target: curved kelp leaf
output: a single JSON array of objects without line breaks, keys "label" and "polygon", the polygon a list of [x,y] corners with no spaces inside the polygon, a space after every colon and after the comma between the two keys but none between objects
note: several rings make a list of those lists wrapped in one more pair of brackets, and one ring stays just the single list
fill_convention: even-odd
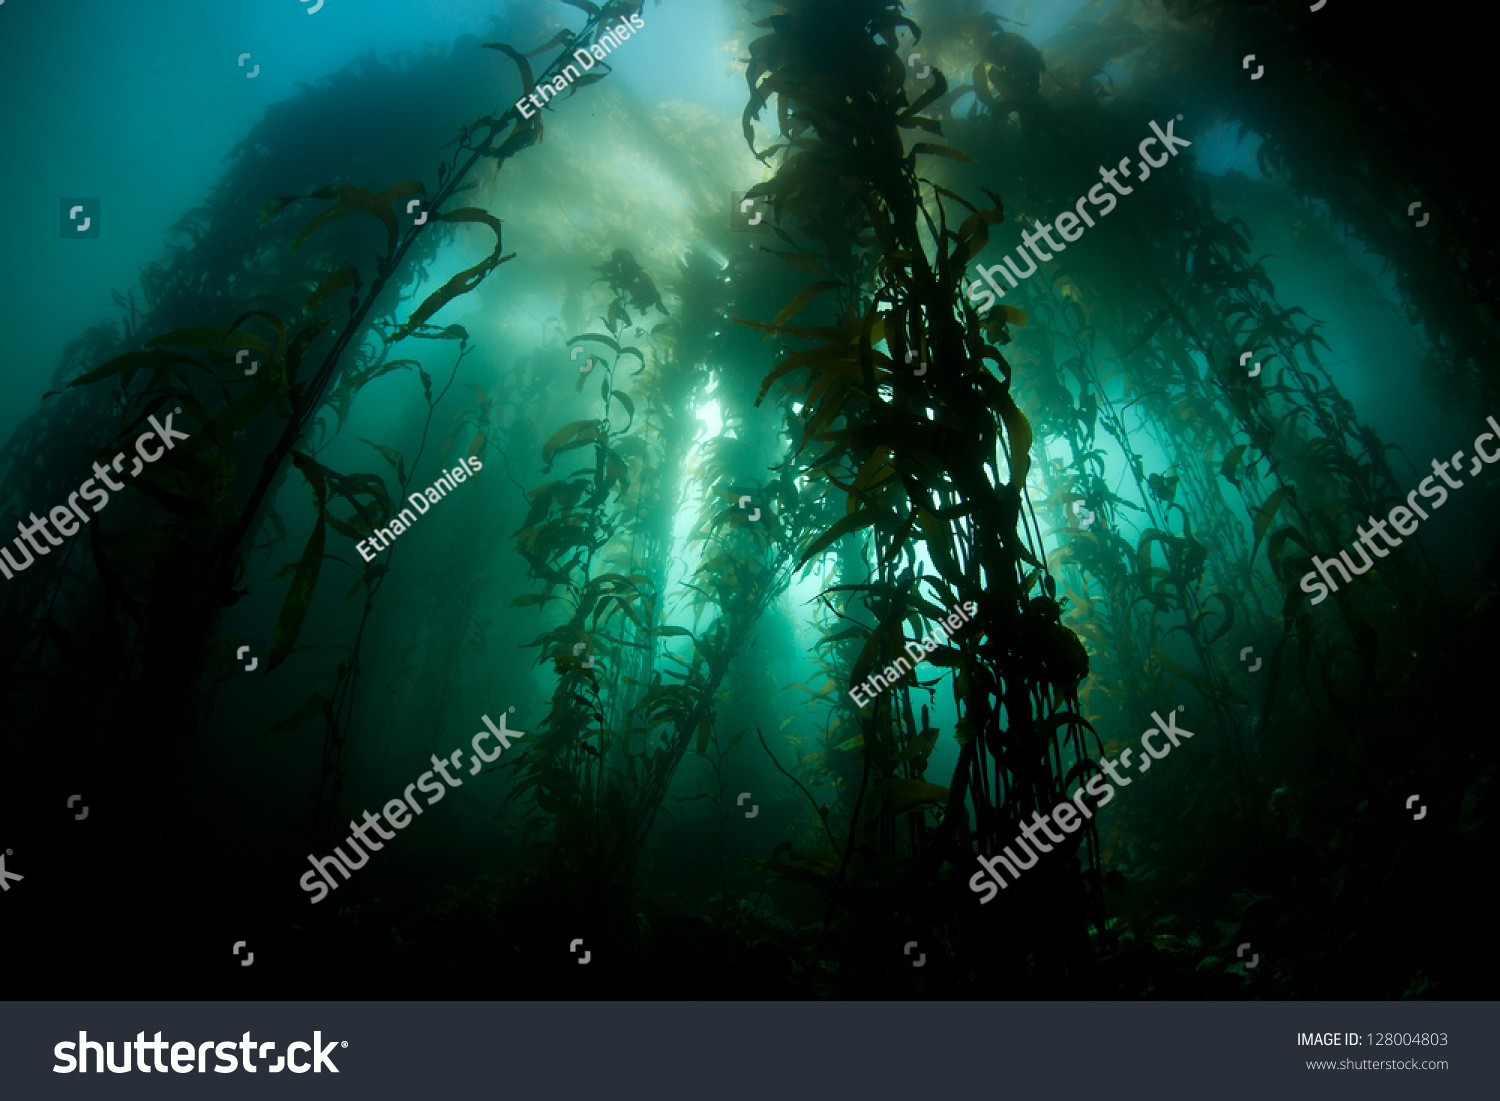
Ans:
[{"label": "curved kelp leaf", "polygon": [[270,349],[263,339],[248,332],[214,327],[199,327],[170,332],[146,341],[146,347],[169,346],[195,347],[210,351],[247,349],[259,351],[269,356]]},{"label": "curved kelp leaf", "polygon": [[1287,495],[1286,487],[1282,487],[1274,491],[1263,505],[1255,512],[1253,528],[1254,540],[1250,556],[1252,560],[1258,548]]},{"label": "curved kelp leaf", "polygon": [[939,785],[911,779],[891,779],[875,785],[874,792],[883,799],[882,812],[890,814],[900,814],[946,804],[950,789]]},{"label": "curved kelp leaf", "polygon": [[404,484],[406,480],[404,457],[398,450],[374,442],[360,436],[360,441],[365,443],[379,452],[397,473],[399,482]]},{"label": "curved kelp leaf", "polygon": [[800,559],[796,568],[800,570],[804,566],[815,556],[825,550],[841,536],[864,529],[882,519],[890,519],[887,513],[871,508],[859,512],[844,516],[818,537]]},{"label": "curved kelp leaf", "polygon": [[621,349],[618,343],[609,336],[604,334],[588,333],[570,339],[567,343],[568,347],[585,340],[591,340],[605,345],[617,354],[621,354]]},{"label": "curved kelp leaf", "polygon": [[1007,385],[1004,393],[996,403],[1006,428],[1009,453],[1010,473],[1010,485],[1023,488],[1031,461],[1029,453],[1033,439],[1030,422],[1012,399]]},{"label": "curved kelp leaf", "polygon": [[913,144],[909,156],[914,165],[916,155],[920,154],[940,156],[967,164],[977,163],[970,156],[952,147],[922,142]]},{"label": "curved kelp leaf", "polygon": [[387,251],[393,250],[399,234],[399,223],[393,204],[406,195],[422,189],[417,181],[407,181],[382,194],[351,184],[336,184],[321,188],[309,194],[308,198],[337,200],[336,205],[316,215],[304,225],[293,240],[290,248],[294,253],[309,236],[342,217],[361,210],[373,216],[383,224],[387,232]]},{"label": "curved kelp leaf", "polygon": [[323,559],[326,534],[326,488],[321,467],[307,456],[295,451],[291,458],[313,489],[317,500],[317,517],[311,534],[295,570],[274,629],[267,670],[273,670],[292,652],[314,593]]},{"label": "curved kelp leaf", "polygon": [[502,240],[500,221],[486,212],[475,208],[465,208],[436,215],[437,220],[457,222],[480,222],[490,227],[495,232],[496,242],[491,254],[478,264],[455,275],[423,302],[400,329],[387,340],[387,344],[393,344],[409,336],[451,300],[474,289],[498,265],[514,257],[514,252],[508,256],[501,256]]},{"label": "curved kelp leaf", "polygon": [[610,393],[611,398],[619,402],[626,409],[629,419],[625,428],[620,433],[628,432],[633,422],[635,414],[635,403],[625,392],[613,389]]},{"label": "curved kelp leaf", "polygon": [[1230,451],[1225,457],[1221,465],[1220,474],[1238,488],[1240,484],[1240,476],[1239,469],[1240,463],[1249,445],[1241,444]]},{"label": "curved kelp leaf", "polygon": [[1217,631],[1207,640],[1210,645],[1216,642],[1233,628],[1235,620],[1234,606],[1226,594],[1216,592],[1209,597],[1208,601],[1218,601],[1224,612],[1224,620]]},{"label": "curved kelp leaf", "polygon": [[797,314],[811,302],[813,298],[826,291],[839,287],[840,283],[830,280],[824,280],[810,284],[804,288],[777,314],[771,324],[780,326]]},{"label": "curved kelp leaf", "polygon": [[357,308],[358,301],[357,297],[361,288],[361,280],[357,269],[352,266],[346,266],[328,277],[309,297],[304,306],[304,310],[309,314],[313,313],[322,302],[343,287],[352,286],[350,306],[351,312]]},{"label": "curved kelp leaf", "polygon": [[135,371],[183,365],[203,367],[197,359],[158,350],[130,352],[114,358],[102,365],[70,381],[68,385],[72,387],[92,384],[115,374],[123,373],[122,383],[128,386]]},{"label": "curved kelp leaf", "polygon": [[484,43],[481,48],[492,49],[503,52],[515,62],[521,75],[523,90],[523,97],[528,96],[535,90],[535,81],[530,65],[525,56],[519,53],[510,46],[503,43]]},{"label": "curved kelp leaf", "polygon": [[591,443],[600,438],[600,423],[596,420],[582,420],[572,422],[556,432],[543,446],[542,453],[545,465],[543,472],[549,472],[557,455]]}]

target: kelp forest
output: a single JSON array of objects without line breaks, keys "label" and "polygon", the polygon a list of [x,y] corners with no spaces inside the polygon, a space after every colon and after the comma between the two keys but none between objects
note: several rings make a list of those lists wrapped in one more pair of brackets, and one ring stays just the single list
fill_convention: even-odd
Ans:
[{"label": "kelp forest", "polygon": [[[1491,198],[1422,120],[1443,98],[1415,67],[1376,87],[1352,79],[1376,40],[1395,74],[1400,26],[1286,3],[1225,0],[607,0],[511,0],[481,34],[356,62],[286,90],[223,155],[217,181],[35,386],[0,461],[5,520],[23,533],[3,556],[3,839],[35,890],[4,899],[13,939],[52,962],[13,995],[50,997],[42,971],[80,996],[276,998],[1392,999],[1481,997],[1494,966],[1471,957],[1488,924],[1472,892],[1493,864],[1496,748],[1463,686],[1489,683],[1500,587],[1486,417],[1500,412]],[[649,92],[660,44],[723,79],[701,97]],[[726,32],[710,42],[673,27],[689,5]],[[92,476],[109,488],[107,507],[64,506]],[[244,974],[222,946],[249,936],[260,965]],[[73,508],[76,535],[24,538]],[[1360,540],[1387,512],[1406,539]]]}]

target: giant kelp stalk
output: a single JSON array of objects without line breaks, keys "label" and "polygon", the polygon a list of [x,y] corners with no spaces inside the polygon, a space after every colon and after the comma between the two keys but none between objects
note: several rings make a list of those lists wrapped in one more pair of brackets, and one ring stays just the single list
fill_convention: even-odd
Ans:
[{"label": "giant kelp stalk", "polygon": [[[543,584],[542,592],[523,595],[512,602],[523,607],[560,599],[568,615],[534,640],[539,662],[550,658],[559,676],[551,704],[528,745],[503,767],[514,767],[518,774],[509,798],[528,803],[528,833],[550,823],[554,875],[583,870],[592,881],[630,875],[635,834],[617,780],[611,777],[611,757],[630,765],[629,732],[633,710],[618,698],[651,673],[661,576],[651,576],[640,555],[662,536],[657,494],[666,491],[660,467],[671,462],[683,408],[665,408],[657,376],[648,380],[647,416],[654,412],[667,440],[666,455],[649,456],[636,421],[637,400],[624,390],[628,366],[648,367],[646,350],[622,342],[639,319],[629,311],[665,311],[653,282],[626,250],[618,249],[598,270],[612,293],[604,332],[577,335],[568,344],[595,349],[581,368],[578,389],[599,387],[600,416],[570,422],[557,429],[540,448],[546,474],[568,453],[584,450],[591,461],[529,492],[530,506],[515,539],[530,578]],[[630,540],[618,547],[617,562],[598,568],[623,527]],[[638,462],[634,478],[625,456],[633,452]],[[624,500],[634,483],[634,500]]]},{"label": "giant kelp stalk", "polygon": [[[632,897],[639,856],[686,753],[707,751],[728,668],[768,606],[783,592],[789,579],[788,556],[800,524],[795,506],[753,525],[735,504],[738,488],[711,483],[710,512],[680,548],[671,527],[681,497],[684,453],[691,438],[693,395],[707,379],[695,359],[718,319],[700,272],[685,284],[687,317],[655,325],[662,338],[643,349],[622,343],[648,310],[666,311],[653,281],[626,250],[617,250],[599,270],[612,295],[604,316],[608,331],[579,334],[570,343],[599,349],[601,416],[563,424],[541,447],[547,473],[564,455],[581,450],[593,460],[530,492],[531,506],[517,536],[517,547],[542,591],[517,598],[523,606],[560,598],[565,614],[534,640],[540,659],[552,659],[559,678],[549,710],[512,764],[518,776],[509,799],[521,805],[526,836],[542,836],[538,875],[558,897],[582,895],[606,911]],[[684,586],[717,615],[705,630],[668,624],[660,593],[673,550],[683,554],[703,542],[699,565]],[[618,389],[631,363],[642,381],[634,397]],[[686,648],[674,653],[667,643],[687,639]],[[636,424],[638,406],[647,423]]]},{"label": "giant kelp stalk", "polygon": [[[1295,581],[1307,569],[1307,554],[1333,530],[1350,528],[1396,490],[1380,441],[1358,421],[1317,358],[1322,336],[1300,309],[1284,309],[1261,262],[1250,260],[1246,226],[1217,216],[1208,184],[1182,170],[1186,160],[1138,179],[1108,221],[1014,292],[1025,303],[1047,294],[1046,279],[1071,301],[1048,320],[1078,351],[1067,363],[1079,394],[1052,397],[1056,424],[1103,425],[1125,454],[1149,523],[1135,549],[1140,565],[1129,571],[1131,585],[1162,614],[1179,615],[1199,669],[1184,668],[1156,646],[1137,667],[1167,671],[1198,689],[1235,753],[1243,805],[1249,797],[1238,704],[1244,699],[1226,672],[1236,664],[1213,650],[1240,618],[1241,640],[1282,607],[1308,647],[1312,641]],[[1033,48],[990,21],[972,86],[981,105],[962,132],[986,149],[985,168],[1003,172],[1009,154],[1048,152],[1011,198],[1037,224],[1073,201],[1097,165],[1097,149],[1130,148],[1152,117],[1143,103],[1104,104],[1092,93],[1091,70],[1076,68],[1050,78],[1058,91],[1042,96],[1041,61]],[[1146,472],[1093,359],[1093,344],[1103,336],[1117,352],[1112,378],[1172,463],[1163,471]],[[1089,478],[1079,470],[1081,495],[1103,520],[1096,531],[1071,533],[1078,552],[1092,558],[1113,535],[1114,502],[1097,471]],[[1264,546],[1274,575],[1274,606],[1225,596],[1248,581],[1264,592],[1270,579],[1251,565]],[[1219,490],[1220,477],[1238,490],[1253,521],[1247,551]],[[1259,382],[1246,377],[1240,357],[1246,350],[1267,364]],[[1360,642],[1360,673],[1370,691],[1374,667],[1368,642]],[[1359,611],[1340,605],[1355,638],[1370,638]],[[1273,651],[1266,708],[1274,698],[1282,648]],[[1119,52],[1137,50],[1141,35],[1113,39]],[[1389,583],[1411,592],[1404,564]],[[1180,534],[1165,521],[1172,511],[1180,516]],[[1095,464],[1098,455],[1086,452],[1074,461]]]},{"label": "giant kelp stalk", "polygon": [[[1050,582],[1032,595],[1045,574],[1024,500],[1032,430],[1010,395],[1010,367],[960,293],[965,268],[1003,216],[998,198],[982,210],[918,174],[919,157],[967,158],[948,146],[920,140],[907,149],[902,131],[942,132],[922,111],[948,92],[943,74],[913,102],[907,98],[899,29],[920,33],[895,2],[796,0],[763,23],[770,32],[751,44],[745,128],[754,148],[753,121],[774,95],[782,142],[777,176],[756,190],[768,196],[792,264],[819,276],[770,323],[746,322],[798,345],[767,377],[763,391],[795,372],[808,371],[808,390],[799,415],[805,474],[843,489],[848,513],[804,550],[804,561],[854,533],[871,530],[872,579],[854,586],[874,622],[863,627],[866,641],[847,679],[851,686],[905,654],[908,638],[961,604],[978,609],[974,627],[932,653],[931,662],[952,669],[960,758],[948,789],[915,779],[905,770],[922,738],[910,701],[917,673],[906,672],[861,713],[863,766],[842,863],[827,879],[836,899],[862,899],[855,937],[887,935],[948,861],[967,874],[975,849],[988,855],[1015,841],[1021,822],[1065,798],[1064,744],[1089,768],[1083,722],[1072,708],[1088,661],[1076,637],[1061,625]],[[1051,973],[1088,966],[1086,889],[1074,857],[1090,833],[1083,830],[999,905],[1041,967]],[[908,835],[906,857],[897,860],[895,817],[941,808],[940,825]],[[826,324],[789,325],[791,318],[831,291]],[[969,212],[955,230],[949,212],[958,206]],[[953,902],[978,913],[973,895]],[[978,960],[1008,951],[991,943]]]},{"label": "giant kelp stalk", "polygon": [[[132,504],[131,531],[104,534],[99,523],[88,533],[93,567],[111,606],[91,614],[112,654],[103,661],[126,679],[109,697],[111,737],[134,728],[141,714],[155,717],[148,734],[129,739],[135,751],[125,761],[145,779],[191,726],[213,664],[211,639],[224,607],[242,596],[247,544],[268,518],[272,491],[293,465],[303,474],[315,502],[311,533],[296,563],[265,664],[273,668],[292,652],[325,561],[329,528],[355,539],[394,512],[381,479],[372,475],[338,475],[313,458],[309,433],[320,412],[345,401],[370,379],[411,362],[389,360],[365,342],[373,326],[387,349],[408,338],[462,339],[463,333],[429,324],[438,310],[476,287],[509,256],[502,254],[500,220],[478,207],[447,208],[482,164],[495,168],[542,137],[541,116],[524,120],[512,106],[463,128],[451,157],[438,165],[434,189],[412,179],[378,192],[346,181],[330,184],[301,197],[324,207],[290,239],[291,252],[314,245],[295,260],[258,240],[249,254],[268,262],[241,280],[247,297],[147,342],[72,380],[73,387],[120,382],[120,429],[105,451],[127,446],[151,417],[178,409],[192,436],[137,483],[152,505]],[[398,290],[414,276],[414,262],[434,234],[464,226],[485,227],[496,237],[489,255],[424,298],[404,319],[398,318]],[[322,780],[331,798],[338,792],[338,755],[353,717],[357,651],[340,672],[329,703],[322,708],[328,743]],[[639,10],[640,4],[615,2],[601,10],[593,5],[581,31],[559,35],[549,46],[562,45],[542,76],[557,83],[573,51],[593,41],[606,21]],[[348,215],[368,216],[383,229],[374,261],[365,260],[370,243]],[[528,61],[507,45],[494,45],[516,61],[526,93],[535,87]],[[299,199],[266,201],[262,218],[270,220]],[[244,354],[254,355],[258,371],[248,383],[237,369]],[[427,218],[404,217],[418,195]],[[373,562],[362,571],[368,586],[384,567]],[[350,510],[342,517],[332,510],[339,500]],[[164,304],[178,300],[158,289]],[[123,507],[107,521],[127,518]]]},{"label": "giant kelp stalk", "polygon": [[[1165,776],[1173,797],[1153,800],[1157,836],[1190,810],[1204,826],[1157,858],[1154,890],[1181,889],[1166,864],[1199,880],[1203,906],[1225,912],[1235,873],[1212,853],[1253,851],[1267,832],[1264,809],[1289,765],[1312,746],[1338,766],[1325,784],[1342,798],[1376,779],[1371,767],[1382,758],[1379,714],[1416,659],[1380,639],[1423,637],[1425,579],[1414,554],[1313,612],[1298,584],[1314,552],[1328,557],[1356,526],[1401,499],[1382,441],[1356,415],[1320,361],[1321,326],[1299,309],[1283,307],[1262,260],[1253,260],[1248,227],[1216,202],[1219,184],[1195,171],[1191,152],[1126,182],[1113,212],[1094,210],[1098,224],[1049,259],[1022,260],[1004,298],[1032,315],[1015,352],[1019,396],[1045,441],[1066,440],[1069,459],[1044,477],[1068,589],[1094,622],[1078,626],[1100,656],[1088,714],[1126,731],[1147,727],[1152,706],[1190,686],[1198,696],[1223,769],[1192,763]],[[937,44],[928,56],[974,57],[972,84],[952,89],[936,110],[973,95],[977,106],[949,132],[981,158],[978,167],[954,172],[966,187],[999,180],[1013,221],[1038,227],[1068,209],[1099,179],[1097,165],[1133,148],[1182,105],[1196,137],[1219,105],[1191,82],[1162,84],[1164,48],[1123,21],[1088,28],[1076,50],[1057,49],[1058,68],[1048,72],[1035,48],[985,16],[966,27],[967,41]],[[1098,66],[1134,54],[1141,78],[1108,98],[1094,79]],[[1241,659],[1247,643],[1259,643],[1267,670],[1254,677]],[[1086,530],[1061,510],[1076,500],[1094,514]],[[1118,813],[1137,826],[1148,805],[1137,798]],[[1111,439],[1126,468],[1107,477],[1113,458],[1100,437]],[[1258,378],[1246,377],[1246,352],[1262,363]]]}]

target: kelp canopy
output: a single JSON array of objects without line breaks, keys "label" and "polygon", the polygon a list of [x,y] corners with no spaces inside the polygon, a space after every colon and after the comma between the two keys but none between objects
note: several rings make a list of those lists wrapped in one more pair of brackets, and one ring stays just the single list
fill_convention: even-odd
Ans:
[{"label": "kelp canopy", "polygon": [[[225,177],[118,302],[122,316],[80,336],[3,457],[7,523],[58,503],[168,411],[189,434],[58,548],[4,582],[6,824],[40,866],[80,868],[14,908],[32,944],[48,946],[101,894],[120,900],[135,954],[88,957],[89,992],[187,996],[216,989],[204,959],[248,930],[281,965],[255,974],[265,996],[421,990],[448,996],[1058,996],[1373,997],[1473,995],[1477,976],[1456,950],[1480,919],[1457,887],[1487,854],[1495,751],[1445,684],[1481,681],[1495,624],[1490,475],[1477,464],[1433,528],[1316,603],[1302,579],[1417,490],[1427,453],[1475,437],[1497,397],[1487,197],[1441,190],[1441,167],[1391,145],[1411,104],[1351,90],[1353,55],[1301,30],[1305,5],[1126,0],[1065,5],[809,0],[722,5],[744,80],[740,117],[695,103],[648,104],[626,76],[628,36],[671,35],[675,4],[511,3],[492,35],[414,57],[364,60],[279,104],[231,150]],[[976,273],[1083,201],[1104,170],[1171,121],[1186,145],[988,304]],[[342,846],[366,809],[390,805],[497,720],[519,734],[448,781],[406,832],[310,903],[309,863]],[[1415,355],[1401,365],[1401,416],[1368,385],[1362,331],[1395,317]],[[1074,827],[980,902],[981,869],[1067,802]],[[1127,754],[1166,714],[1191,737],[1134,767]],[[80,790],[101,828],[83,841],[58,808]],[[1276,84],[1256,89],[1234,63],[1254,40]],[[466,458],[478,473],[448,494],[422,493]],[[1420,239],[1400,213],[1417,193],[1435,210]],[[598,42],[617,44],[583,75],[574,58]],[[1429,888],[1420,907],[1399,885],[1419,867]],[[1403,806],[1414,791],[1430,809],[1420,832]],[[511,106],[548,86],[545,110]]]}]

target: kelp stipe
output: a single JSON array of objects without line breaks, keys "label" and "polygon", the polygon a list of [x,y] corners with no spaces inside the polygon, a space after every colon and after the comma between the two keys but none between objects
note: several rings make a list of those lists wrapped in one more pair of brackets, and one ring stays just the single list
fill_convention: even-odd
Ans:
[{"label": "kelp stipe", "polygon": [[[1009,393],[1010,367],[961,295],[965,267],[1003,216],[997,197],[983,210],[917,174],[921,156],[968,159],[950,145],[921,141],[904,150],[901,129],[943,130],[921,112],[949,92],[945,75],[934,70],[932,88],[909,102],[897,30],[921,34],[894,3],[791,3],[764,23],[771,32],[751,44],[746,134],[754,147],[752,121],[775,94],[784,143],[777,175],[759,188],[775,211],[778,236],[819,276],[770,323],[746,322],[787,340],[819,342],[790,353],[767,378],[761,394],[796,370],[810,372],[797,452],[798,473],[844,488],[848,514],[803,551],[803,564],[842,537],[870,530],[872,579],[841,586],[857,596],[845,609],[873,620],[847,681],[854,685],[904,652],[905,629],[967,601],[979,609],[974,631],[941,650],[941,664],[953,667],[959,759],[947,789],[915,778],[913,760],[934,733],[916,724],[905,678],[859,717],[862,767],[842,860],[825,878],[832,892],[821,939],[806,972],[810,989],[820,989],[819,968],[839,899],[856,892],[866,903],[842,916],[840,936],[858,943],[878,932],[931,886],[946,861],[965,869],[976,852],[995,853],[1032,809],[1050,809],[1066,786],[1060,746],[1086,756],[1075,691],[1089,664],[1076,638],[1058,623],[1058,607],[1049,595],[1028,595],[1047,568],[1027,544],[1036,534],[1022,523],[1032,430]],[[1091,910],[1086,886],[1062,857],[1026,887],[1026,900],[1007,912],[1043,974],[1079,973],[1091,966],[1085,933]],[[835,296],[822,325],[787,323],[830,290]],[[972,917],[962,911],[945,918],[940,936],[982,936]],[[940,825],[912,824],[898,842],[896,817],[940,806]],[[958,230],[948,225],[951,205],[969,211]],[[919,377],[908,365],[912,357],[937,366]],[[934,564],[936,575],[919,572],[918,549]],[[972,966],[985,971],[996,957],[980,952]],[[1074,853],[1089,834],[1081,833],[1063,849]]]},{"label": "kelp stipe", "polygon": [[[107,693],[110,717],[99,725],[143,790],[156,790],[176,746],[195,728],[206,708],[209,683],[226,662],[211,641],[224,608],[241,598],[249,539],[264,524],[286,529],[269,504],[289,465],[297,468],[310,486],[314,507],[310,534],[296,563],[264,664],[273,669],[293,651],[325,559],[328,528],[355,539],[389,510],[390,498],[377,475],[336,475],[303,449],[327,440],[308,440],[320,413],[331,409],[340,425],[354,393],[380,373],[413,365],[365,349],[364,337],[378,327],[386,346],[411,337],[461,338],[463,333],[426,324],[438,309],[476,286],[503,261],[499,220],[479,208],[442,209],[481,163],[501,164],[541,137],[541,120],[523,123],[512,108],[479,119],[460,133],[431,193],[415,179],[378,192],[344,181],[314,189],[302,197],[327,206],[294,232],[276,220],[297,198],[263,202],[259,232],[243,217],[251,209],[240,192],[226,199],[210,234],[191,215],[182,226],[192,245],[176,248],[173,263],[149,267],[141,280],[145,310],[128,300],[127,336],[159,332],[136,351],[113,344],[118,355],[70,380],[69,389],[120,384],[119,438],[129,435],[147,416],[175,403],[183,409],[194,435],[139,486],[149,500],[109,517],[134,529],[90,532],[90,565],[74,616],[107,622],[112,655],[102,664],[119,683]],[[413,279],[426,236],[461,225],[484,227],[495,234],[494,247],[483,260],[432,293],[403,320],[394,316],[393,289]],[[315,695],[293,719],[324,719],[323,806],[332,807],[340,782],[339,754],[352,712],[358,645],[329,697]],[[597,35],[603,17],[596,11],[553,57],[547,73],[562,67],[573,48]],[[432,217],[403,227],[397,206],[421,193]],[[375,262],[362,261],[370,241],[355,223],[365,217],[384,230]],[[246,256],[261,262],[241,279],[208,278],[212,272],[243,267]],[[527,91],[533,77],[527,59],[498,44],[515,59]],[[256,358],[254,375],[239,370],[246,351]],[[247,297],[234,301],[222,289],[232,284]],[[154,716],[149,730],[136,731],[140,716]],[[342,517],[331,510],[337,500],[351,510]]]}]

